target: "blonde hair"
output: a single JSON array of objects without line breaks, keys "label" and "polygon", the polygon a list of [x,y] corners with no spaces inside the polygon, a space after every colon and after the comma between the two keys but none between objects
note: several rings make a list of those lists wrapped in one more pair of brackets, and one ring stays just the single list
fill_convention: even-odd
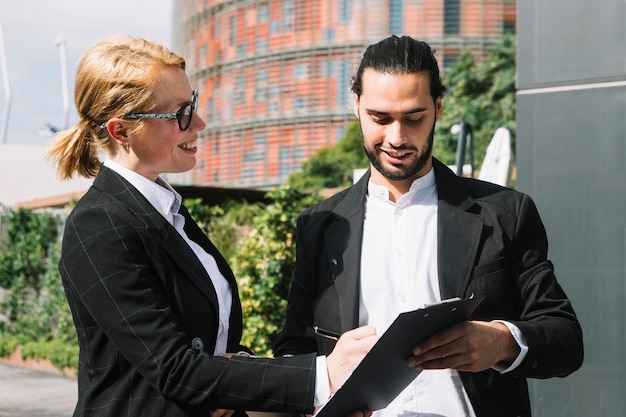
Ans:
[{"label": "blonde hair", "polygon": [[[48,154],[57,167],[58,176],[62,179],[69,179],[76,173],[87,178],[96,176],[100,166],[98,155],[104,152],[114,156],[118,148],[104,125],[111,117],[120,117],[132,113],[149,113],[156,105],[153,90],[158,76],[164,69],[173,67],[185,69],[185,60],[163,46],[141,38],[133,38],[125,36],[113,36],[99,41],[86,51],[79,61],[76,76],[74,97],[79,119],[75,126],[56,135]],[[135,126],[132,131],[140,131],[144,125],[142,119],[130,122]]]}]

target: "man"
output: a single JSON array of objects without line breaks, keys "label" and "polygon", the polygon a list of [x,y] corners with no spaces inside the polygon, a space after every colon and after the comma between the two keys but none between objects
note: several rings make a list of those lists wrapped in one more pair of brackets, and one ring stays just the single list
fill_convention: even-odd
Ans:
[{"label": "man", "polygon": [[363,324],[373,325],[381,335],[399,314],[448,298],[485,297],[470,321],[450,327],[415,347],[407,364],[425,370],[385,409],[374,414],[389,417],[404,415],[431,416],[531,416],[526,378],[564,377],[580,367],[583,359],[582,331],[568,298],[556,280],[551,262],[547,258],[548,239],[536,208],[530,197],[517,191],[473,179],[459,177],[432,156],[435,123],[441,116],[444,91],[434,53],[426,43],[409,38],[392,36],[367,48],[353,81],[354,111],[361,124],[363,146],[370,161],[370,169],[357,184],[302,213],[297,224],[297,262],[291,289],[285,327],[279,335],[275,351],[279,355],[316,351],[326,355],[334,348],[331,340],[316,335],[310,330],[315,325],[342,333]]}]

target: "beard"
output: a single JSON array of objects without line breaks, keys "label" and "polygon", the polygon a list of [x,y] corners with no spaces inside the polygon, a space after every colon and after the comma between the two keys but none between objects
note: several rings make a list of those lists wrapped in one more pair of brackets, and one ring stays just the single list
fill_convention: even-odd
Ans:
[{"label": "beard", "polygon": [[[417,158],[411,161],[408,166],[397,166],[395,165],[391,168],[384,165],[379,152],[374,149],[369,148],[365,141],[362,129],[361,134],[362,145],[367,156],[372,166],[386,178],[393,181],[401,181],[413,178],[424,168],[431,158],[434,140],[435,122],[429,135],[426,143],[418,154]],[[393,149],[399,151],[406,150],[419,151],[414,147],[408,147],[403,147]]]}]

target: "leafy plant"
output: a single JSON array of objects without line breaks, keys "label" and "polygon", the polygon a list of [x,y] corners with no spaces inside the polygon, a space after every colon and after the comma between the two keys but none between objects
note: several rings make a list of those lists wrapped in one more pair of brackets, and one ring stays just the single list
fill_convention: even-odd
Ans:
[{"label": "leafy plant", "polygon": [[514,35],[505,35],[490,51],[486,59],[478,64],[475,56],[466,49],[445,75],[443,80],[449,91],[444,97],[443,114],[436,127],[434,155],[447,164],[454,164],[458,137],[451,133],[451,126],[463,122],[469,123],[473,127],[474,157],[475,164],[480,168],[490,141],[498,127],[504,127],[510,129],[513,149],[516,129],[515,117],[515,85],[516,49]]},{"label": "leafy plant", "polygon": [[19,346],[24,357],[46,358],[61,366],[77,366],[78,348],[74,326],[57,267],[60,254],[59,231],[62,226],[62,217],[49,213],[36,213],[22,208],[10,213],[3,219],[7,227],[7,237],[0,255],[0,281],[5,289],[4,299],[0,303],[0,308],[6,319],[0,325],[0,355],[8,356]]},{"label": "leafy plant", "polygon": [[258,355],[273,356],[272,349],[277,333],[283,327],[285,311],[292,272],[295,266],[295,230],[297,217],[302,210],[321,200],[318,196],[303,193],[288,185],[275,188],[268,193],[271,202],[259,216],[254,219],[252,231],[244,240],[237,253],[229,260],[238,282],[243,311],[244,325],[242,344],[248,346]]}]

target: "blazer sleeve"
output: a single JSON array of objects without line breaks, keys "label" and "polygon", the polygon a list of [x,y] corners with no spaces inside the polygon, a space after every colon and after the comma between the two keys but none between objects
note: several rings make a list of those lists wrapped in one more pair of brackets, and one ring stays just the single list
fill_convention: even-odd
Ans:
[{"label": "blazer sleeve", "polygon": [[[62,255],[59,267],[77,326],[81,348],[81,360],[89,365],[90,379],[104,382],[109,378],[118,378],[120,369],[126,366],[137,373],[165,398],[189,407],[210,410],[216,408],[311,413],[313,409],[315,370],[315,355],[276,359],[240,357],[228,359],[193,350],[178,316],[173,312],[161,280],[181,277],[163,277],[162,263],[167,261],[167,255],[141,218],[109,201],[100,201],[96,204],[74,210],[66,223]],[[134,375],[128,383],[137,385],[137,379]]]},{"label": "blazer sleeve", "polygon": [[515,319],[509,320],[520,329],[529,347],[525,360],[515,372],[526,377],[543,378],[558,376],[565,376],[576,370],[583,364],[583,343],[582,330],[569,299],[555,277],[553,264],[547,259],[548,241],[545,230],[534,202],[526,195],[521,196],[517,219],[514,230],[514,243],[511,247],[512,277],[516,277],[516,302],[521,306]]}]

